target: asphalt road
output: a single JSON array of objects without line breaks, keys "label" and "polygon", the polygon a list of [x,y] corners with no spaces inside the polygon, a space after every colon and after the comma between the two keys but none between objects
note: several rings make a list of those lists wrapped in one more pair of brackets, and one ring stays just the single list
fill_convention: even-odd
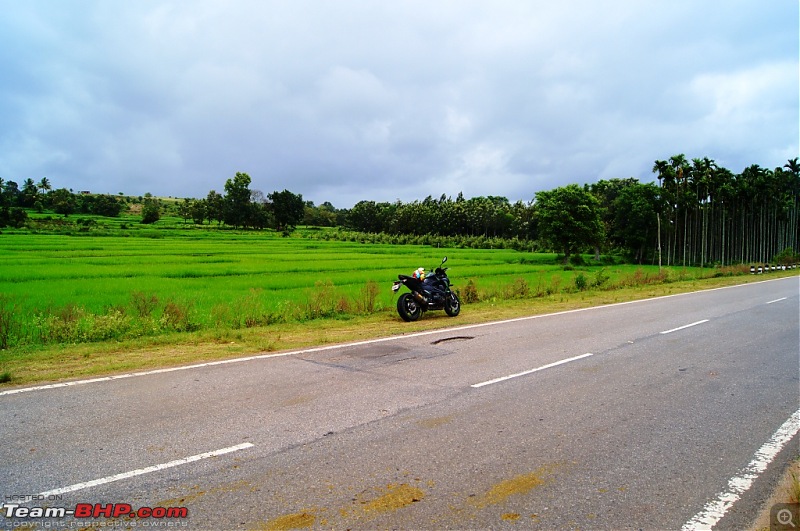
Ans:
[{"label": "asphalt road", "polygon": [[[797,431],[800,424],[800,278],[791,278],[545,316],[417,334],[377,341],[253,357],[249,359],[59,386],[0,391],[0,494],[6,507],[3,528],[92,528],[283,529],[307,527],[345,529],[401,528],[672,529],[709,526],[735,530],[750,525],[786,465],[800,453]],[[77,517],[61,517],[60,509],[77,510]],[[143,507],[164,518],[145,518]]]}]

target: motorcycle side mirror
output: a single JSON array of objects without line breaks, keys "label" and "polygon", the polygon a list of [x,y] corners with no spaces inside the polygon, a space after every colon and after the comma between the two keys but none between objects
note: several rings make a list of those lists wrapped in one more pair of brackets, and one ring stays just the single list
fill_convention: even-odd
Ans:
[{"label": "motorcycle side mirror", "polygon": [[447,257],[445,256],[442,260],[442,264],[446,262],[447,261]]}]

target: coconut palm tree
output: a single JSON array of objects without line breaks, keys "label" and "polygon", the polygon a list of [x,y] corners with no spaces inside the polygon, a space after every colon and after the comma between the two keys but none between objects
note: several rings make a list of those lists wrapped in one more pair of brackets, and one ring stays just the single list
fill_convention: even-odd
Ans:
[{"label": "coconut palm tree", "polygon": [[46,193],[52,189],[51,183],[49,181],[47,177],[43,177],[36,185],[37,189],[41,191],[42,193]]}]

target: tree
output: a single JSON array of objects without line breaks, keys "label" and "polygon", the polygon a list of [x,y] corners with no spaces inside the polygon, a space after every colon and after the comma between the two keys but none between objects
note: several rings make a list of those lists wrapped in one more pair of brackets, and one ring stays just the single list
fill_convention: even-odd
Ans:
[{"label": "tree", "polygon": [[380,223],[380,218],[379,214],[380,206],[373,201],[360,201],[351,208],[348,213],[346,219],[346,227],[353,230],[364,232],[372,232],[377,233],[386,230]]},{"label": "tree", "polygon": [[28,208],[32,208],[38,197],[38,190],[33,180],[29,178],[24,181],[23,182],[21,194],[20,199],[20,206]]},{"label": "tree", "polygon": [[52,188],[51,184],[48,179],[47,177],[43,177],[36,185],[36,186],[40,192],[44,193],[49,192]]},{"label": "tree", "polygon": [[50,194],[50,201],[53,211],[62,215],[67,216],[75,212],[76,208],[76,203],[74,195],[68,190],[64,188],[61,188],[54,191]]},{"label": "tree", "polygon": [[81,201],[80,210],[85,213],[89,213],[109,217],[118,217],[125,206],[117,197],[103,194],[104,195],[89,195],[81,196]]},{"label": "tree", "polygon": [[228,179],[225,184],[225,193],[223,217],[225,223],[234,227],[242,227],[246,226],[250,210],[251,194],[249,187],[251,183],[251,179],[249,175],[241,172],[237,172],[233,179]]},{"label": "tree", "polygon": [[337,209],[329,202],[325,202],[319,206],[315,206],[313,201],[306,201],[304,208],[304,215],[302,223],[305,225],[331,227],[335,226],[337,222]]},{"label": "tree", "polygon": [[275,192],[268,194],[268,198],[271,203],[271,210],[273,215],[277,230],[282,231],[292,231],[303,219],[305,211],[305,205],[303,201],[302,195],[293,193],[285,189],[281,192]]},{"label": "tree", "polygon": [[614,233],[609,235],[615,243],[625,250],[629,258],[641,264],[648,249],[655,249],[658,229],[657,214],[659,210],[659,190],[653,183],[642,184],[638,183],[622,189],[613,202],[614,222]]},{"label": "tree", "polygon": [[28,218],[27,213],[23,208],[2,206],[0,209],[0,227],[5,227],[7,226],[16,228],[20,228],[24,226]]},{"label": "tree", "polygon": [[539,234],[540,238],[565,255],[564,261],[565,265],[572,254],[596,245],[605,237],[601,220],[599,202],[591,193],[575,184],[572,184],[549,191],[537,192],[535,198]]},{"label": "tree", "polygon": [[208,214],[207,201],[203,199],[199,199],[192,202],[191,209],[191,218],[195,224],[202,225],[206,218]]},{"label": "tree", "polygon": [[5,181],[2,187],[2,201],[3,205],[9,206],[13,206],[17,204],[20,193],[19,188],[17,183],[13,181]]},{"label": "tree", "polygon": [[193,199],[188,198],[184,198],[182,202],[178,203],[178,212],[179,216],[183,218],[185,223],[192,218]]},{"label": "tree", "polygon": [[151,224],[157,222],[160,218],[160,200],[152,198],[146,198],[143,204],[141,224]]},{"label": "tree", "polygon": [[216,221],[220,224],[224,221],[225,203],[225,198],[220,194],[213,190],[211,190],[208,194],[205,200],[205,216],[210,221]]}]

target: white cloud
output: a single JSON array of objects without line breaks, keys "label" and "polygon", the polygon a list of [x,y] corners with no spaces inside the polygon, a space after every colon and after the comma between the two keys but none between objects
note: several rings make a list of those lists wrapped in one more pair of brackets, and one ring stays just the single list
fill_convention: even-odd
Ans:
[{"label": "white cloud", "polygon": [[[348,207],[360,199],[409,200],[445,194],[500,195],[526,200],[539,190],[602,178],[633,176],[650,180],[653,161],[677,153],[715,158],[735,172],[750,164],[781,165],[798,152],[797,3],[788,2],[755,3],[747,0],[693,0],[528,2],[524,0],[403,2],[201,0],[190,3],[150,0],[121,4],[81,0],[81,5],[0,0],[0,66],[5,74],[0,81],[0,178],[19,181],[47,176],[55,186],[139,193],[204,196],[238,171],[250,173],[254,187],[266,192],[288,188],[310,200]],[[426,183],[422,190],[408,182]]]}]

